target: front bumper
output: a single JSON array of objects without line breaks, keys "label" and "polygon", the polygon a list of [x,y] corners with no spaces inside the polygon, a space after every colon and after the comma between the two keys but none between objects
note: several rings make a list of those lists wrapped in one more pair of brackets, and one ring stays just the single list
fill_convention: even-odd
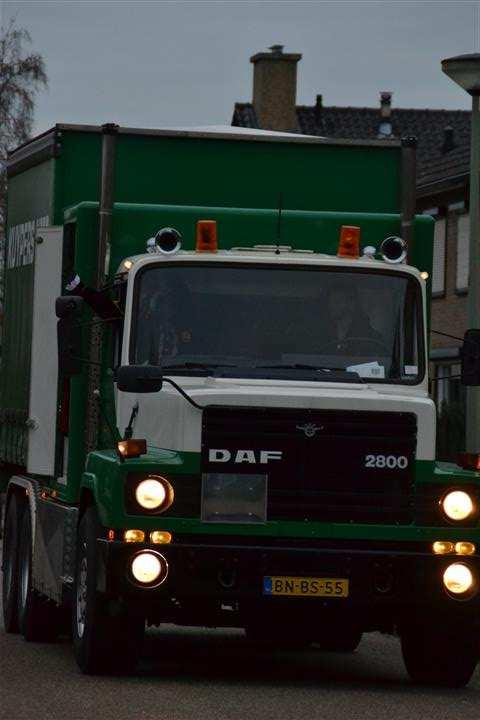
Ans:
[{"label": "front bumper", "polygon": [[[359,549],[272,547],[263,544],[255,546],[200,544],[177,544],[165,545],[127,544],[98,539],[99,560],[97,589],[109,595],[131,598],[139,605],[151,606],[171,598],[193,601],[217,601],[221,603],[267,601],[271,603],[285,602],[285,597],[263,596],[263,577],[268,576],[291,576],[340,578],[349,580],[349,598],[304,597],[291,599],[306,604],[350,608],[382,608],[393,613],[415,608],[420,609],[453,612],[459,615],[474,613],[480,618],[480,557],[436,556],[426,552]],[[165,581],[157,588],[141,588],[129,579],[129,567],[134,554],[145,549],[160,552],[168,562],[169,572]],[[471,599],[462,601],[450,597],[443,587],[442,573],[451,562],[464,562],[472,569],[477,579],[478,591]]]}]

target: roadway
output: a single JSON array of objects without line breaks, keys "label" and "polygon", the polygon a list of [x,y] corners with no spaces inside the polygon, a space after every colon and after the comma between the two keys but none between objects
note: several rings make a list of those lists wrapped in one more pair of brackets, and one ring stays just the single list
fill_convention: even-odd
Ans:
[{"label": "roadway", "polygon": [[0,720],[186,720],[305,720],[316,718],[324,720],[480,720],[480,666],[468,688],[458,691],[415,687],[409,681],[404,670],[398,642],[393,638],[374,634],[365,636],[358,651],[353,654],[324,653],[314,649],[300,652],[265,652],[249,644],[241,631],[181,629],[170,627],[148,631],[142,660],[135,677],[86,677],[78,672],[68,641],[50,645],[28,644],[18,636],[8,636],[0,629]]}]

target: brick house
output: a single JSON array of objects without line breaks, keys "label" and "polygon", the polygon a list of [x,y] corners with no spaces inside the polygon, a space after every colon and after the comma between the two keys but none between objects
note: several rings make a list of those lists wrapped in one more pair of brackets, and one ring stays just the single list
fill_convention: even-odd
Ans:
[{"label": "brick house", "polygon": [[[447,334],[462,337],[467,327],[468,257],[469,224],[468,197],[470,150],[470,111],[460,110],[411,109],[392,107],[392,92],[380,92],[378,107],[327,106],[319,94],[313,106],[297,106],[296,101],[297,66],[302,54],[284,53],[283,46],[275,45],[267,52],[256,53],[250,60],[254,66],[252,103],[235,103],[232,126],[296,132],[312,135],[354,139],[396,138],[414,134],[418,139],[417,162],[417,212],[428,212],[436,218],[433,283],[432,328]],[[459,341],[432,333],[430,358],[433,365],[433,378],[456,376],[459,371]],[[443,402],[462,401],[463,390],[456,379],[433,382],[431,390],[441,409]]]}]

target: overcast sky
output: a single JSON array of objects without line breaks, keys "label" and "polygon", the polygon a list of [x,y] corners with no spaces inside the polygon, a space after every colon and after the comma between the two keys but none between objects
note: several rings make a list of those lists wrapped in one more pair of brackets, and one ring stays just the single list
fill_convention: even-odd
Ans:
[{"label": "overcast sky", "polygon": [[164,2],[124,1],[20,2],[0,0],[2,24],[12,16],[31,33],[34,48],[45,58],[50,87],[37,98],[35,131],[43,131],[57,122],[100,123],[111,121],[127,126],[148,127],[183,125],[230,124],[234,102],[251,100],[252,74],[251,55],[276,43],[285,45],[285,50],[304,54],[298,68],[298,104],[313,104],[317,93],[323,94],[325,104],[377,106],[379,90],[393,90],[393,105],[405,107],[469,108],[469,97],[440,72],[441,58],[479,50],[480,1],[379,2],[225,1]]}]

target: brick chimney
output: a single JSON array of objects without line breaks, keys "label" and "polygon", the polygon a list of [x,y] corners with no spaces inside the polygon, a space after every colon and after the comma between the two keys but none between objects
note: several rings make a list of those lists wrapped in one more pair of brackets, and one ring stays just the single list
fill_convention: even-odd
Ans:
[{"label": "brick chimney", "polygon": [[377,137],[380,138],[392,138],[391,108],[392,98],[392,93],[388,91],[384,91],[380,93],[380,124],[379,122]]},{"label": "brick chimney", "polygon": [[442,153],[446,154],[455,148],[456,146],[454,135],[454,128],[451,126],[447,126],[444,128],[444,132],[442,148]]},{"label": "brick chimney", "polygon": [[249,59],[254,65],[253,92],[253,106],[261,129],[279,131],[294,132],[298,130],[296,110],[297,63],[302,58],[301,54],[283,53],[283,45],[272,45],[269,53],[265,52],[255,54]]}]

